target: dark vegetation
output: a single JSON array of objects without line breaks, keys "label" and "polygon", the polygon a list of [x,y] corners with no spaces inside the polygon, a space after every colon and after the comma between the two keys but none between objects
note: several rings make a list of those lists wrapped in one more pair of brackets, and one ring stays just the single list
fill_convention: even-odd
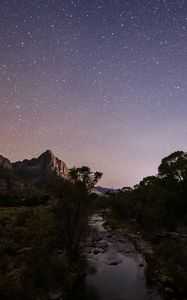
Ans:
[{"label": "dark vegetation", "polygon": [[145,239],[151,242],[156,252],[156,256],[150,262],[147,272],[149,276],[156,272],[158,274],[164,270],[171,280],[170,285],[181,292],[187,293],[186,283],[187,285],[187,153],[178,151],[163,159],[158,169],[158,175],[146,177],[137,185],[133,188],[125,187],[117,193],[113,194],[109,193],[109,197],[106,199],[107,205],[111,207],[112,212],[111,217],[128,223],[134,232],[140,232]]},{"label": "dark vegetation", "polygon": [[[23,189],[18,180],[11,172],[0,173],[0,177],[10,185],[7,192],[1,190],[0,198],[0,299],[10,300],[15,299],[50,299],[50,293],[59,292],[63,300],[75,281],[85,270],[85,262],[82,255],[85,239],[89,233],[88,219],[97,210],[103,209],[107,211],[110,223],[116,226],[116,220],[120,224],[127,225],[135,233],[141,234],[143,238],[152,243],[155,255],[148,257],[147,278],[157,280],[160,274],[167,287],[170,287],[180,295],[187,293],[186,285],[187,281],[187,206],[186,202],[187,192],[187,153],[178,151],[163,159],[158,169],[158,175],[146,177],[134,188],[126,187],[114,193],[109,192],[103,197],[99,197],[90,192],[102,176],[99,172],[92,173],[88,167],[70,169],[68,181],[58,177],[48,182],[43,182],[33,187],[28,184],[27,190]],[[19,187],[11,189],[15,186]]]},{"label": "dark vegetation", "polygon": [[26,206],[33,207],[41,205],[46,204],[49,199],[49,197],[47,194],[41,195],[26,196],[18,195],[13,195],[10,193],[4,193],[0,194],[0,207],[15,207]]},{"label": "dark vegetation", "polygon": [[20,192],[10,191],[1,193],[0,200],[0,299],[5,300],[17,299],[21,300],[30,299],[52,299],[56,292],[64,300],[75,281],[85,270],[85,262],[82,256],[82,250],[84,246],[84,240],[89,231],[88,220],[89,216],[95,208],[95,197],[89,192],[103,175],[98,172],[92,173],[88,167],[74,168],[69,172],[69,180],[65,180],[61,178],[57,178],[46,184],[43,183],[39,195],[37,195],[38,187],[34,196],[33,187],[31,195],[25,195],[25,191]]}]

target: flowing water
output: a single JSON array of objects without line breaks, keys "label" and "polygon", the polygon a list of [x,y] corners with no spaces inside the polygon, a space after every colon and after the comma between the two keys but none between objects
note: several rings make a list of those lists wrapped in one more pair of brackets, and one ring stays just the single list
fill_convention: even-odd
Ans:
[{"label": "flowing water", "polygon": [[86,250],[86,255],[90,270],[87,275],[76,284],[70,297],[70,300],[78,299],[85,300],[161,300],[162,298],[156,288],[151,288],[146,285],[145,272],[146,263],[142,255],[137,252],[132,242],[116,233],[116,234],[110,232],[103,227],[103,218],[96,213],[91,219],[90,224],[92,228],[93,232],[91,239]]}]

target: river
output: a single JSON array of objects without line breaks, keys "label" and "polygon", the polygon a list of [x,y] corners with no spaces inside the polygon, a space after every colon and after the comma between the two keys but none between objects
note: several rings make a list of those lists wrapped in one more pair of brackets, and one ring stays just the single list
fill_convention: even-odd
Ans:
[{"label": "river", "polygon": [[141,254],[137,252],[131,241],[121,235],[121,236],[117,233],[108,231],[103,225],[104,221],[101,215],[96,214],[91,218],[90,223],[92,230],[85,255],[86,255],[89,267],[89,271],[87,275],[78,282],[75,286],[70,297],[70,300],[135,300],[161,300],[163,299],[156,288],[150,287],[146,284],[145,275],[146,262]]}]

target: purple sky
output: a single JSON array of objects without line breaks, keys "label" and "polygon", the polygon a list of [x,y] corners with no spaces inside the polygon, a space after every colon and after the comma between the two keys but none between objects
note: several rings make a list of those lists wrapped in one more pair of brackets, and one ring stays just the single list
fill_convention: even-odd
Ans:
[{"label": "purple sky", "polygon": [[51,0],[33,1],[0,0],[0,7],[0,153],[12,160],[20,160],[37,156],[46,149],[50,149],[70,167],[86,165],[105,174],[100,184],[110,187],[119,187],[136,184],[145,176],[156,174],[161,158],[177,150],[187,151],[187,40],[186,32],[187,20],[187,1],[179,0],[120,0],[73,0]]}]

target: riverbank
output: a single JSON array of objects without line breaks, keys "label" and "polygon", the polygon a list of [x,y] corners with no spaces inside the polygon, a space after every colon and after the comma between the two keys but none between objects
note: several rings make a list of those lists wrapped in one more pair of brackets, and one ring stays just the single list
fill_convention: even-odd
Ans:
[{"label": "riverbank", "polygon": [[[151,284],[156,285],[161,292],[164,296],[164,299],[170,300],[170,299],[174,300],[177,299],[182,300],[186,300],[185,277],[183,282],[180,282],[181,274],[179,279],[172,275],[176,275],[173,269],[173,262],[172,260],[171,265],[168,266],[169,256],[172,259],[172,256],[175,255],[173,248],[171,248],[170,241],[160,241],[156,243],[149,241],[144,238],[143,233],[137,230],[137,226],[135,226],[134,222],[125,222],[114,216],[109,214],[104,214],[105,222],[105,227],[113,230],[114,232],[119,233],[125,237],[131,240],[135,246],[136,250],[142,254],[146,260],[147,264],[145,272],[146,276],[146,280]],[[166,258],[166,253],[169,255]],[[173,260],[176,258],[174,256]]]},{"label": "riverbank", "polygon": [[78,299],[91,300],[146,300],[161,300],[163,299],[158,290],[155,286],[151,286],[146,283],[145,276],[146,262],[143,256],[136,249],[132,242],[127,237],[123,236],[120,232],[116,232],[110,229],[107,229],[103,226],[104,222],[102,215],[94,214],[90,221],[91,232],[85,248],[85,254],[88,264],[88,272],[85,277],[78,281],[71,295],[70,300]]}]

